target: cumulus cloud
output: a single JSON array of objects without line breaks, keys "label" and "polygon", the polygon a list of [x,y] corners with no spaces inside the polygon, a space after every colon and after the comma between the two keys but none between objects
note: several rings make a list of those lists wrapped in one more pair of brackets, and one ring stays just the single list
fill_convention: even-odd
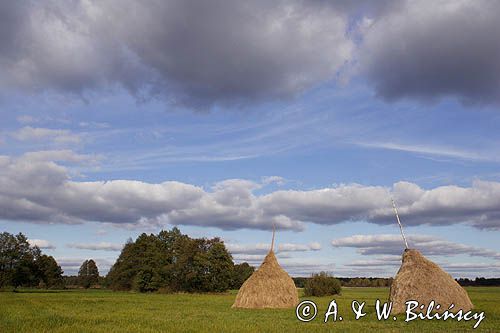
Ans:
[{"label": "cumulus cloud", "polygon": [[62,144],[80,143],[80,136],[71,132],[70,130],[60,129],[39,128],[35,128],[30,126],[26,126],[13,133],[13,137],[18,140],[23,141],[34,141],[47,140],[55,143]]},{"label": "cumulus cloud", "polygon": [[[409,235],[408,239],[410,247],[417,249],[427,256],[435,256],[438,260],[432,259],[454,277],[466,277],[473,278],[477,276],[494,277],[500,272],[500,253],[495,251],[445,240],[438,237],[426,235]],[[349,276],[381,276],[390,277],[395,275],[401,263],[404,244],[400,235],[382,235],[358,235],[332,240],[333,247],[348,247],[357,249],[357,252],[365,256],[363,259],[350,261],[336,270],[340,273]],[[457,255],[465,255],[493,260],[493,262],[481,262],[469,263],[465,262],[451,263],[442,259]]]},{"label": "cumulus cloud", "polygon": [[255,1],[249,2],[213,0],[209,1],[153,0],[138,2],[130,0],[83,0],[71,1],[53,0],[44,2],[28,1],[5,1],[0,4],[0,68],[2,72],[0,87],[30,91],[55,91],[78,94],[93,90],[123,87],[136,96],[155,95],[175,104],[202,107],[218,104],[241,104],[295,96],[323,82],[337,79],[354,64],[359,64],[359,73],[371,83],[378,94],[388,100],[403,98],[432,99],[452,95],[468,102],[500,102],[500,43],[494,32],[500,29],[496,14],[500,9],[498,2],[485,0],[471,1],[355,1]]},{"label": "cumulus cloud", "polygon": [[493,1],[426,1],[406,1],[393,4],[379,15],[370,19],[363,33],[363,42],[359,52],[359,58],[363,73],[372,83],[377,93],[388,100],[407,98],[430,100],[446,96],[455,96],[467,103],[500,103],[500,41],[495,32],[500,30],[500,22],[497,18],[497,14],[500,10],[500,3]]},{"label": "cumulus cloud", "polygon": [[271,184],[275,184],[279,186],[284,185],[287,181],[286,179],[280,176],[264,176],[266,177],[262,177],[262,183],[266,185]]},{"label": "cumulus cloud", "polygon": [[[397,255],[401,255],[404,248],[404,244],[401,235],[383,234],[380,235],[357,235],[333,240],[331,244],[335,247],[347,247],[356,248],[359,253],[365,255],[392,255],[392,257],[385,257],[383,261],[395,263]],[[495,251],[445,240],[438,237],[426,235],[411,235],[407,237],[410,248],[416,248],[425,255],[430,255],[451,256],[465,254],[470,256],[481,257],[496,259],[500,259],[500,253]]]},{"label": "cumulus cloud", "polygon": [[292,220],[285,216],[267,216],[258,206],[257,197],[251,192],[260,185],[244,180],[226,180],[215,185],[210,193],[200,187],[173,181],[154,184],[139,181],[125,180],[85,182],[76,182],[71,180],[65,167],[44,159],[37,154],[26,154],[17,159],[3,156],[0,160],[0,214],[1,219],[40,222],[79,223],[87,221],[106,222],[125,225],[129,224],[142,225],[185,224],[207,226],[216,226],[227,229],[248,228],[268,229],[274,224],[279,228],[297,229],[302,227],[300,222]]},{"label": "cumulus cloud", "polygon": [[18,157],[0,156],[0,218],[6,220],[65,223],[98,222],[112,223],[124,226],[161,226],[165,224],[211,226],[229,230],[244,228],[269,229],[274,225],[281,229],[302,230],[307,223],[330,225],[346,222],[364,221],[380,224],[395,224],[390,199],[392,195],[396,200],[404,225],[448,225],[463,223],[482,229],[499,229],[500,225],[500,183],[491,181],[475,181],[471,187],[443,186],[427,190],[408,182],[396,182],[392,188],[352,184],[314,190],[281,190],[262,195],[255,194],[264,184],[242,179],[231,179],[219,182],[209,189],[174,181],[155,183],[127,180],[81,182],[72,180],[66,167],[54,162],[48,158],[81,162],[88,158],[69,151],[32,152]]},{"label": "cumulus cloud", "polygon": [[46,240],[40,239],[28,239],[29,244],[32,246],[36,246],[40,248],[41,249],[53,249],[57,248],[53,244]]},{"label": "cumulus cloud", "polygon": [[98,243],[70,243],[65,245],[70,248],[89,250],[94,250],[113,251],[121,251],[123,247],[123,244],[118,244],[106,242],[102,242]]},{"label": "cumulus cloud", "polygon": [[293,96],[316,84],[334,77],[351,56],[354,44],[347,35],[348,19],[345,11],[320,2],[290,1],[269,2],[265,1],[242,2],[169,0],[144,2],[107,0],[103,1],[78,1],[68,2],[55,0],[48,2],[27,2],[3,3],[1,9],[0,61],[3,74],[0,83],[5,86],[33,90],[52,89],[77,93],[97,87],[119,85],[136,94],[144,90],[163,95],[173,102],[191,105],[201,105],[231,101],[236,102]]}]

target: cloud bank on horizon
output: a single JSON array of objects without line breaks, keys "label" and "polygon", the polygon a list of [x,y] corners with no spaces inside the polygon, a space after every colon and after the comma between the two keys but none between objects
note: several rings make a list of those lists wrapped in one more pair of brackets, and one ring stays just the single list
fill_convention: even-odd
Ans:
[{"label": "cloud bank on horizon", "polygon": [[[67,223],[100,222],[131,227],[158,227],[166,224],[207,226],[230,230],[246,228],[255,229],[270,229],[273,224],[282,229],[303,230],[306,223],[329,225],[348,222],[365,221],[381,225],[394,224],[394,218],[389,198],[395,197],[406,225],[443,225],[466,224],[479,229],[500,230],[500,183],[493,181],[474,181],[471,187],[442,186],[426,190],[413,183],[403,181],[393,184],[392,188],[380,186],[365,186],[357,184],[349,184],[311,190],[281,190],[259,195],[253,193],[267,184],[267,178],[262,183],[241,179],[229,179],[218,182],[209,189],[176,181],[157,183],[129,180],[93,181],[72,181],[66,167],[44,158],[44,151],[16,157],[0,156],[0,219],[41,223]],[[52,151],[47,153],[49,157],[72,160],[83,158],[64,151],[59,154]]]},{"label": "cloud bank on horizon", "polygon": [[121,87],[138,97],[157,96],[171,104],[203,109],[216,105],[242,105],[293,97],[327,81],[342,81],[349,77],[359,77],[369,82],[377,95],[387,100],[410,98],[425,101],[452,96],[466,103],[481,104],[498,103],[500,99],[500,42],[494,32],[500,30],[496,15],[500,10],[500,3],[492,1],[444,1],[437,4],[432,1],[382,1],[378,2],[306,1],[302,0],[269,2],[151,0],[144,2],[107,0],[103,1],[83,0],[69,2],[55,0],[46,2],[27,1],[5,2],[0,3],[0,85],[3,89],[28,92],[59,92],[79,95]]},{"label": "cloud bank on horizon", "polygon": [[[420,250],[426,255],[452,256],[462,254],[467,254],[471,256],[483,257],[495,259],[500,259],[500,252],[452,242],[444,240],[439,237],[428,235],[422,235],[417,234],[413,235],[409,235],[408,238],[410,248],[414,248]],[[333,247],[349,247],[356,248],[359,253],[363,255],[384,255],[388,256],[395,255],[399,262],[402,249],[402,238],[400,235],[386,234],[381,234],[377,235],[355,235],[343,238],[335,239],[331,242]]]}]

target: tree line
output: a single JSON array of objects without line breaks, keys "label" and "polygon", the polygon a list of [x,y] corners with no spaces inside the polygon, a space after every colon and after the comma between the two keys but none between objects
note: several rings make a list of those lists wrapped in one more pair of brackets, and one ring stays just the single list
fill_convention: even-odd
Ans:
[{"label": "tree line", "polygon": [[38,246],[32,246],[28,241],[27,237],[21,233],[15,235],[5,232],[0,234],[0,289],[15,289],[19,287],[34,287],[52,289],[59,289],[66,288],[70,282],[73,286],[79,286],[87,288],[98,283],[100,278],[97,266],[94,260],[86,260],[82,263],[77,277],[69,277],[63,276],[63,271],[55,259],[52,256],[44,255]]},{"label": "tree line", "polygon": [[476,277],[475,279],[463,278],[456,279],[457,282],[462,286],[500,286],[500,278],[492,278]]},{"label": "tree line", "polygon": [[6,232],[0,234],[0,288],[36,287],[45,288],[105,287],[115,290],[132,290],[142,292],[160,291],[165,292],[221,292],[230,289],[238,289],[249,276],[254,272],[254,268],[247,263],[235,264],[221,239],[192,238],[181,233],[177,227],[170,231],[165,230],[156,235],[141,234],[135,241],[129,240],[122,250],[120,255],[106,277],[100,277],[96,262],[91,259],[83,261],[77,276],[63,276],[63,271],[54,258],[43,254],[37,246],[31,246],[24,234],[13,235]]}]

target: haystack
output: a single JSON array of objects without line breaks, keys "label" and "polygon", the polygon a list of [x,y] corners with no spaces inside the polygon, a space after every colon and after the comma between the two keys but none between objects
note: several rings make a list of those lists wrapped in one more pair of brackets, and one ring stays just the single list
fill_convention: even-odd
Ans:
[{"label": "haystack", "polygon": [[273,251],[274,241],[274,229],[273,232],[273,241],[269,252],[261,265],[243,284],[240,288],[232,308],[290,308],[295,307],[298,303],[298,295],[296,287],[293,281],[286,271],[282,269],[277,260]]},{"label": "haystack", "polygon": [[447,310],[452,303],[455,305],[451,312],[455,312],[461,309],[465,312],[471,310],[473,306],[466,291],[448,274],[436,264],[426,258],[418,251],[414,249],[405,249],[402,259],[402,264],[391,286],[390,293],[390,300],[393,304],[392,311],[393,314],[402,313],[406,311],[406,301],[413,300],[425,305],[424,309],[418,311],[425,312],[429,303],[434,300],[436,304],[440,304],[441,308],[436,312],[442,312]]}]

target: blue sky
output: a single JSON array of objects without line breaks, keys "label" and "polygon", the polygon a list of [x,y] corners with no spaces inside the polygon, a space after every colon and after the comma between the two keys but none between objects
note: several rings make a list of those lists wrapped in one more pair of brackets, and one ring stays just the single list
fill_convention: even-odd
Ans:
[{"label": "blue sky", "polygon": [[[0,70],[5,73],[0,81],[0,231],[21,232],[57,259],[67,274],[74,274],[83,260],[93,257],[104,274],[112,265],[126,239],[178,225],[183,233],[198,237],[222,236],[237,262],[246,261],[258,266],[269,245],[273,222],[277,227],[278,260],[293,275],[308,275],[323,269],[339,276],[393,276],[397,271],[403,245],[389,199],[395,198],[410,243],[456,277],[497,276],[500,270],[498,236],[500,224],[500,115],[498,111],[500,91],[499,73],[500,44],[483,32],[498,22],[489,19],[489,2],[447,3],[430,12],[425,2],[396,4],[389,1],[379,7],[361,2],[348,6],[292,2],[290,7],[254,2],[252,11],[265,13],[262,18],[241,12],[241,4],[225,5],[214,0],[201,18],[197,2],[192,8],[176,1],[134,7],[137,16],[116,18],[114,22],[102,21],[103,14],[119,5],[125,12],[133,3],[78,1],[71,5],[56,1],[51,8],[40,4],[6,5],[3,11],[16,19],[4,24],[15,36],[0,36]],[[187,28],[173,18],[156,17],[153,8],[181,13],[191,20]],[[487,16],[480,22],[466,14],[472,8]],[[464,43],[453,42],[461,35]]]}]

